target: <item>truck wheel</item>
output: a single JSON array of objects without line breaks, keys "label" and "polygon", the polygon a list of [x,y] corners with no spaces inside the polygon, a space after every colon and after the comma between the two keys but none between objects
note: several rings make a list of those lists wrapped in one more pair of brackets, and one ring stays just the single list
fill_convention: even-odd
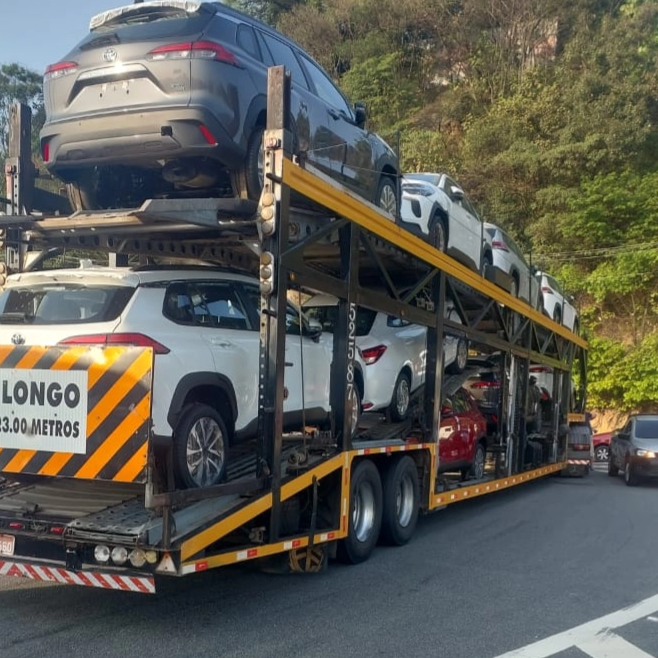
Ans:
[{"label": "truck wheel", "polygon": [[635,486],[638,484],[639,480],[636,470],[633,466],[629,459],[627,460],[624,467],[624,481],[627,486]]},{"label": "truck wheel", "polygon": [[390,411],[391,419],[395,422],[400,422],[406,419],[409,411],[411,395],[411,387],[409,375],[405,372],[401,372],[398,376],[395,384],[390,407]]},{"label": "truck wheel", "polygon": [[348,536],[340,542],[337,548],[338,558],[345,563],[356,564],[367,560],[371,554],[379,537],[382,521],[382,485],[378,470],[373,462],[367,459],[359,461],[353,469],[351,477],[350,498],[350,511],[348,529]]},{"label": "truck wheel", "polygon": [[612,454],[611,452],[609,456],[608,467],[608,476],[612,477],[616,477],[618,475],[619,469],[616,465],[615,466],[614,459]]},{"label": "truck wheel", "polygon": [[187,407],[183,412],[174,434],[174,464],[179,484],[186,488],[206,487],[218,484],[225,478],[228,446],[228,436],[224,420],[216,410],[206,404],[194,404]]},{"label": "truck wheel", "polygon": [[408,456],[404,456],[391,464],[386,473],[383,485],[383,514],[381,535],[384,542],[391,545],[401,546],[407,543],[411,538],[415,529],[419,513],[420,495],[420,489],[418,472],[414,460]]}]

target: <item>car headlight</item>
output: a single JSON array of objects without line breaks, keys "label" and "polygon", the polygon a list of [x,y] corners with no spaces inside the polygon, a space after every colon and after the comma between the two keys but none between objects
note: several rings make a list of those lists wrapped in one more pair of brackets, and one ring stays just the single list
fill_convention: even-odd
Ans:
[{"label": "car headlight", "polygon": [[433,187],[424,185],[417,185],[415,184],[411,185],[403,184],[402,189],[403,193],[428,197],[433,195],[437,192]]},{"label": "car headlight", "polygon": [[637,449],[635,453],[637,455],[636,456],[648,458],[655,458],[657,454],[653,451],[642,449]]}]

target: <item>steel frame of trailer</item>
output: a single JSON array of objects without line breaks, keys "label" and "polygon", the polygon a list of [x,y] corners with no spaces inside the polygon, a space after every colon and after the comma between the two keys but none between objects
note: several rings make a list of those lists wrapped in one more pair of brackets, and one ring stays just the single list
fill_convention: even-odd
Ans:
[{"label": "steel frame of trailer", "polygon": [[[166,473],[156,474],[152,460],[145,495],[146,507],[162,516],[162,542],[156,547],[162,557],[153,573],[180,575],[264,557],[287,554],[292,570],[317,571],[325,564],[327,546],[347,537],[349,530],[351,469],[355,460],[367,458],[379,462],[405,454],[413,457],[421,477],[421,510],[430,511],[559,472],[566,466],[554,451],[553,463],[523,471],[524,432],[520,410],[525,408],[526,387],[518,385],[504,397],[508,446],[512,445],[504,477],[439,491],[437,445],[443,372],[442,347],[444,332],[465,337],[487,350],[503,352],[516,382],[526,381],[530,362],[547,364],[568,376],[577,358],[583,380],[586,372],[586,341],[395,224],[378,209],[299,161],[293,162],[288,131],[290,78],[281,66],[270,70],[265,148],[265,185],[256,217],[246,205],[219,199],[191,204],[174,200],[147,203],[139,210],[76,214],[69,218],[36,218],[17,215],[1,218],[21,264],[27,258],[26,246],[57,248],[99,248],[118,252],[207,259],[258,273],[261,285],[259,435],[255,476],[244,483],[220,485],[200,492],[168,491]],[[385,312],[428,327],[427,374],[423,402],[415,427],[388,441],[353,440],[350,429],[350,387],[354,386],[355,329],[353,319],[358,305]],[[338,324],[343,330],[335,332],[331,378],[332,438],[319,449],[312,438],[304,439],[302,450],[317,451],[308,466],[283,464],[283,415],[287,292],[303,289],[327,292],[339,297]],[[241,502],[228,512],[201,521],[182,535],[176,535],[176,508],[227,494],[242,495]],[[302,532],[286,529],[287,505],[303,496],[312,510],[308,526]],[[328,485],[331,490],[331,518],[320,521],[317,513]],[[443,311],[447,296],[453,301],[463,323],[446,321]],[[413,302],[421,290],[428,291],[425,309]],[[583,414],[563,416],[563,422],[584,422]],[[291,204],[301,197],[310,208],[301,212]],[[564,390],[556,390],[557,407],[565,408]],[[234,547],[236,532],[249,537]],[[554,442],[557,448],[558,421],[556,417]],[[17,184],[14,201],[20,198]],[[162,454],[165,464],[171,455]]]}]

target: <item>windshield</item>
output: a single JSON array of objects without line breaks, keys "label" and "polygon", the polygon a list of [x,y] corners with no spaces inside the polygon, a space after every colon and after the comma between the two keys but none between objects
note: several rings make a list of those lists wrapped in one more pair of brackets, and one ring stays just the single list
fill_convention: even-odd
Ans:
[{"label": "windshield", "polygon": [[86,286],[67,284],[51,284],[25,288],[7,289],[0,294],[0,324],[23,324],[46,325],[89,323],[110,321],[116,319],[125,307],[136,288],[121,286]]},{"label": "windshield", "polygon": [[[314,319],[320,322],[324,331],[331,333],[334,332],[337,322],[338,306],[321,306],[311,307],[313,306],[304,308],[306,314],[309,319]],[[377,312],[363,308],[359,308],[357,312],[356,323],[356,336],[366,336],[370,331],[374,322]]]},{"label": "windshield", "polygon": [[635,425],[635,437],[639,439],[658,439],[658,419],[637,419]]},{"label": "windshield", "polygon": [[413,184],[413,182],[421,181],[429,183],[433,185],[438,186],[440,182],[441,176],[437,174],[431,174],[416,173],[412,174],[408,174],[403,178],[402,185]]}]

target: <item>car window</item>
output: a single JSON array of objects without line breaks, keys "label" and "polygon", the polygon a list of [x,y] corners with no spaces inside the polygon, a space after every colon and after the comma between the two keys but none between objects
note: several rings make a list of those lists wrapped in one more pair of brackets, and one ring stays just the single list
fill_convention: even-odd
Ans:
[{"label": "car window", "polygon": [[639,439],[658,439],[658,419],[636,419],[635,424],[635,437]]},{"label": "car window", "polygon": [[474,216],[474,217],[479,218],[478,214],[474,207],[466,195],[465,194],[461,200],[461,204],[468,212]]},{"label": "car window", "polygon": [[398,317],[389,315],[387,318],[387,327],[398,328],[409,326],[411,323],[408,321]]},{"label": "car window", "polygon": [[557,281],[552,277],[548,275],[546,275],[546,279],[550,287],[555,291],[559,293],[563,293]]},{"label": "car window", "polygon": [[238,25],[236,41],[239,47],[259,61],[262,59],[258,42],[254,31],[250,26],[243,24]]},{"label": "car window", "polygon": [[343,112],[350,121],[354,119],[352,110],[342,95],[328,76],[316,65],[309,59],[302,55],[301,58],[304,64],[318,96],[327,104]]},{"label": "car window", "polygon": [[[325,332],[334,333],[337,323],[338,307],[334,305],[326,306],[305,306],[304,311],[309,319],[314,319],[320,322]],[[356,336],[364,336],[368,335],[374,323],[377,313],[378,312],[363,308],[358,308],[357,313],[355,326]]]},{"label": "car window", "polygon": [[188,283],[176,283],[169,286],[165,294],[163,314],[170,319],[181,324],[200,325],[226,329],[247,330],[252,328],[246,311],[236,292],[234,285],[229,282],[190,282]]},{"label": "car window", "polygon": [[50,284],[25,288],[7,289],[0,294],[0,323],[25,323],[39,325],[50,325],[74,323],[106,322],[116,319],[124,309],[135,291],[134,287],[120,286],[87,286],[63,284]]},{"label": "car window", "polygon": [[265,32],[261,32],[261,36],[271,54],[273,61],[276,65],[284,65],[291,73],[293,84],[297,84],[307,89],[309,89],[303,70],[292,48],[281,41]]}]

